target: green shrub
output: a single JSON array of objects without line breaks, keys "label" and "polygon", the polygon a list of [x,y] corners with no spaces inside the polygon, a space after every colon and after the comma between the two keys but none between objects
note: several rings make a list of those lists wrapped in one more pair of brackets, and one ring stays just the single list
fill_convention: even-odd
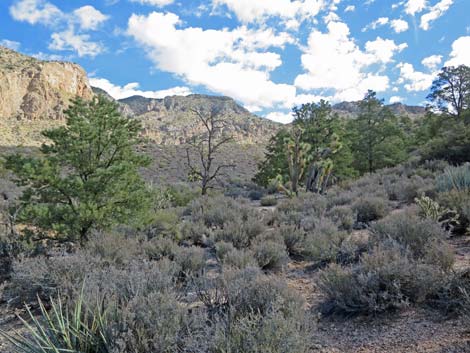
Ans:
[{"label": "green shrub", "polygon": [[243,220],[233,221],[228,222],[224,225],[223,229],[218,230],[215,234],[215,240],[220,241],[231,242],[236,248],[240,249],[244,248],[248,248],[256,237],[262,233],[265,227],[259,218],[255,216],[247,216],[247,218]]},{"label": "green shrub", "polygon": [[364,223],[369,223],[385,217],[390,210],[387,201],[382,198],[373,196],[364,196],[357,200],[353,205],[353,209],[357,215],[357,222]]},{"label": "green shrub", "polygon": [[151,260],[160,260],[166,257],[172,260],[174,259],[178,249],[178,245],[170,238],[162,238],[153,238],[146,242],[141,245],[143,250],[147,257]]},{"label": "green shrub", "polygon": [[274,196],[266,196],[262,198],[261,197],[260,204],[261,206],[266,207],[276,206],[278,202],[276,197]]},{"label": "green shrub", "polygon": [[439,191],[444,192],[453,190],[464,191],[470,191],[470,163],[465,163],[467,164],[461,166],[455,167],[449,167],[444,170],[444,173],[437,178],[437,187]]},{"label": "green shrub", "polygon": [[302,230],[294,226],[282,225],[274,231],[278,234],[279,238],[283,240],[285,246],[287,251],[290,256],[300,256],[303,252],[305,237],[305,232]]},{"label": "green shrub", "polygon": [[202,221],[194,222],[188,221],[190,222],[184,222],[181,229],[182,240],[188,241],[194,245],[205,246],[210,245],[211,239],[213,236],[212,230],[207,227]]}]

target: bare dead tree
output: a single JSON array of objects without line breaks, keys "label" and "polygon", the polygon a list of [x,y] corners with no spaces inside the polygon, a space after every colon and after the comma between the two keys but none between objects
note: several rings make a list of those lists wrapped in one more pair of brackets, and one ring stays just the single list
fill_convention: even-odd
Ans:
[{"label": "bare dead tree", "polygon": [[[188,144],[186,151],[190,180],[199,180],[201,183],[201,194],[206,196],[208,189],[213,188],[213,183],[226,169],[234,167],[234,164],[227,164],[221,163],[216,165],[215,160],[223,145],[233,141],[233,137],[224,135],[223,131],[226,126],[226,121],[221,115],[219,110],[213,108],[207,112],[200,109],[192,109],[192,111],[203,125],[205,130],[204,132],[194,137]],[[198,163],[191,160],[191,151],[193,151],[196,159],[200,159]]]}]

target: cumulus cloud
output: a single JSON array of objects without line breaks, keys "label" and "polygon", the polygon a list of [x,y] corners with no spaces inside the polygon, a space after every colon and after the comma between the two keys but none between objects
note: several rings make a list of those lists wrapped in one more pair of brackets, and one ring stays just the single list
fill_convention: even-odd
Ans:
[{"label": "cumulus cloud", "polygon": [[401,103],[404,99],[403,97],[397,96],[392,96],[391,98],[390,96],[389,103],[392,104],[397,103]]},{"label": "cumulus cloud", "polygon": [[364,32],[371,29],[374,30],[381,26],[383,26],[389,23],[389,18],[387,17],[381,17],[374,21],[369,24],[362,29],[362,32]]},{"label": "cumulus cloud", "polygon": [[265,117],[270,120],[284,124],[286,124],[291,123],[294,119],[291,113],[277,112],[272,112],[268,114]]},{"label": "cumulus cloud", "polygon": [[454,1],[455,0],[442,0],[430,8],[429,12],[428,12],[421,17],[420,26],[423,30],[429,30],[430,26],[430,23],[436,20],[444,14],[452,5]]},{"label": "cumulus cloud", "polygon": [[442,61],[442,55],[432,55],[423,59],[421,62],[424,66],[431,70],[435,70],[441,63]]},{"label": "cumulus cloud", "polygon": [[399,33],[407,31],[409,29],[409,25],[407,21],[400,19],[395,19],[390,22],[390,25],[396,33]]},{"label": "cumulus cloud", "polygon": [[465,65],[470,66],[470,36],[462,36],[453,42],[449,60],[445,64],[445,66],[454,66]]},{"label": "cumulus cloud", "polygon": [[243,26],[232,30],[224,29],[220,30],[204,29],[197,27],[190,27],[182,28],[182,22],[176,14],[154,12],[145,16],[132,15],[129,19],[127,33],[145,48],[150,58],[160,70],[176,74],[187,82],[193,85],[201,85],[214,92],[230,96],[240,101],[245,105],[256,109],[269,107],[292,99],[296,93],[296,89],[293,85],[273,83],[270,78],[270,72],[282,64],[280,54],[268,50],[272,47],[282,47],[294,40],[285,33],[276,34],[272,29],[253,30]]},{"label": "cumulus cloud", "polygon": [[63,19],[64,15],[62,11],[54,5],[44,0],[22,0],[14,3],[10,8],[10,13],[13,18],[18,21],[27,22],[33,25],[38,23],[47,25],[51,25]]},{"label": "cumulus cloud", "polygon": [[0,46],[3,46],[13,50],[18,51],[21,46],[21,43],[19,42],[6,39],[2,39],[1,41],[0,39]]},{"label": "cumulus cloud", "polygon": [[334,101],[362,99],[365,92],[370,89],[380,92],[385,91],[389,86],[389,77],[373,71],[371,66],[375,64],[385,65],[393,61],[393,55],[404,49],[406,44],[397,44],[392,40],[379,38],[366,43],[365,50],[361,50],[350,36],[349,27],[343,22],[332,22],[327,25],[328,31],[324,33],[314,29],[309,36],[308,43],[301,58],[302,64],[305,72],[297,76],[295,80],[295,85],[304,90],[334,90],[334,94],[330,99]]},{"label": "cumulus cloud", "polygon": [[405,4],[405,13],[406,13],[413,16],[417,13],[419,13],[423,11],[427,6],[427,0],[408,0]]},{"label": "cumulus cloud", "polygon": [[87,5],[74,10],[73,12],[81,28],[87,30],[95,30],[104,22],[110,17],[105,15],[93,7],[94,6]]},{"label": "cumulus cloud", "polygon": [[[212,0],[214,8],[222,6],[226,6],[230,11],[234,12],[237,17],[241,22],[246,23],[262,22],[271,17],[279,17],[285,21],[296,18],[302,21],[308,18],[311,18],[317,15],[321,10],[325,8],[326,4],[325,0],[296,0],[294,1],[288,0]],[[339,1],[334,1],[335,5]]]},{"label": "cumulus cloud", "polygon": [[192,93],[190,88],[182,86],[170,88],[169,89],[153,91],[143,91],[138,89],[140,85],[137,82],[129,83],[123,86],[116,85],[112,83],[107,79],[95,77],[89,79],[91,86],[101,88],[109,94],[115,99],[121,99],[137,95],[142,96],[148,98],[152,98],[159,99],[175,95],[184,96],[188,95]]},{"label": "cumulus cloud", "polygon": [[344,11],[347,12],[354,12],[356,9],[355,5],[348,5],[345,9]]},{"label": "cumulus cloud", "polygon": [[51,42],[49,45],[49,49],[53,50],[64,51],[75,51],[79,57],[87,56],[94,57],[104,51],[104,46],[100,43],[91,41],[89,34],[78,34],[74,33],[73,29],[70,29],[60,32],[53,33],[51,36]]},{"label": "cumulus cloud", "polygon": [[18,21],[27,22],[33,25],[37,24],[41,24],[51,28],[55,31],[51,36],[51,41],[49,44],[49,49],[56,50],[69,50],[77,52],[78,56],[89,56],[93,57],[104,51],[104,47],[101,43],[93,41],[87,31],[96,30],[102,23],[106,21],[109,17],[90,5],[83,6],[74,10],[67,14],[54,5],[44,0],[18,0],[10,6],[10,13],[13,19]]},{"label": "cumulus cloud", "polygon": [[144,5],[150,5],[159,7],[163,7],[171,4],[175,1],[173,0],[131,0],[131,2],[137,2]]},{"label": "cumulus cloud", "polygon": [[402,62],[397,65],[397,67],[400,71],[400,77],[398,81],[399,85],[404,83],[404,88],[408,91],[424,91],[430,88],[435,77],[435,73],[426,73],[415,70],[412,64]]}]

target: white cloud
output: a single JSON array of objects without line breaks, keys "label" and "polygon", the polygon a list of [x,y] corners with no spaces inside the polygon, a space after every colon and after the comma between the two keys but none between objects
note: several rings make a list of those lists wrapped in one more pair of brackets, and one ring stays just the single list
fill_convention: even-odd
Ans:
[{"label": "white cloud", "polygon": [[169,89],[154,91],[143,91],[138,89],[139,85],[137,82],[129,83],[123,86],[116,85],[112,83],[108,80],[103,78],[95,78],[91,78],[89,79],[91,86],[100,88],[104,90],[109,94],[115,99],[121,99],[129,97],[136,95],[142,96],[148,98],[152,98],[159,99],[175,95],[184,96],[188,95],[192,93],[189,87],[174,87]]},{"label": "white cloud", "polygon": [[404,86],[407,91],[424,91],[430,88],[435,77],[434,73],[429,74],[421,72],[415,70],[412,64],[408,63],[399,63],[396,67],[400,69],[400,77],[398,81],[399,85],[400,84],[404,83]]},{"label": "white cloud", "polygon": [[355,5],[348,5],[345,9],[344,11],[347,12],[354,12],[356,9]]},{"label": "white cloud", "polygon": [[51,61],[66,61],[70,59],[70,58],[62,56],[63,55],[45,53],[41,52],[38,52],[30,55],[35,58],[40,60]]},{"label": "white cloud", "polygon": [[265,117],[270,120],[284,124],[286,124],[291,123],[294,119],[291,113],[277,112],[272,112],[268,114]]},{"label": "white cloud", "polygon": [[406,13],[413,16],[417,13],[419,13],[423,11],[427,6],[427,0],[408,0],[405,5],[405,13]]},{"label": "white cloud", "polygon": [[449,60],[445,64],[445,66],[454,66],[465,65],[470,66],[470,36],[462,36],[453,42]]},{"label": "white cloud", "polygon": [[234,12],[237,17],[241,22],[246,23],[262,22],[271,17],[279,17],[285,21],[289,19],[296,18],[302,20],[316,16],[321,10],[325,8],[326,4],[324,0],[296,0],[294,1],[288,0],[212,0],[214,8],[225,5],[230,11]]},{"label": "white cloud", "polygon": [[441,1],[437,3],[437,4],[430,8],[429,12],[428,12],[421,17],[420,27],[424,30],[428,30],[430,27],[430,23],[434,21],[443,15],[450,7],[453,4],[454,0],[441,0]]},{"label": "white cloud", "polygon": [[159,7],[163,7],[171,4],[175,1],[173,0],[131,0],[131,2],[137,2],[144,5],[150,5]]},{"label": "white cloud", "polygon": [[[406,43],[396,44],[393,40],[378,38],[376,40],[367,42],[365,46],[365,50],[361,50],[350,36],[349,28],[344,22],[332,22],[327,25],[328,31],[324,33],[314,29],[309,36],[308,43],[301,58],[303,67],[306,71],[295,78],[295,85],[304,90],[320,90],[334,92],[330,97],[332,101],[362,99],[366,90],[371,89],[381,93],[389,87],[389,77],[380,73],[384,65],[393,61],[393,55],[407,47]],[[372,65],[379,64],[381,68],[376,72],[372,71]]]},{"label": "white cloud", "polygon": [[424,58],[421,62],[424,66],[431,70],[434,70],[441,64],[442,60],[442,55],[431,55],[431,56]]},{"label": "white cloud", "polygon": [[178,75],[186,81],[193,85],[202,85],[211,91],[230,96],[250,107],[271,107],[275,105],[292,99],[296,93],[296,88],[288,84],[278,84],[270,81],[270,72],[282,64],[281,56],[274,52],[269,51],[269,47],[281,47],[294,40],[285,33],[276,34],[272,29],[253,30],[243,26],[230,30],[226,29],[220,30],[203,29],[195,27],[177,28],[181,26],[181,22],[178,16],[172,13],[165,13],[153,12],[147,16],[132,15],[128,24],[128,34],[147,50],[149,56],[158,69]]},{"label": "white cloud", "polygon": [[31,24],[35,24],[38,23],[47,25],[51,25],[61,20],[64,16],[63,12],[54,5],[44,0],[21,0],[14,3],[10,8],[10,13],[13,18],[18,21],[27,22]]},{"label": "white cloud", "polygon": [[81,28],[85,30],[95,30],[104,22],[110,17],[105,15],[93,7],[94,6],[87,5],[74,10],[73,12]]},{"label": "white cloud", "polygon": [[390,24],[396,33],[399,33],[407,31],[409,29],[409,25],[407,21],[400,19],[395,19],[397,20],[392,20]]},{"label": "white cloud", "polygon": [[390,98],[389,103],[392,104],[397,103],[401,103],[404,99],[403,97],[397,96],[393,96],[391,97]]},{"label": "white cloud", "polygon": [[0,40],[0,46],[3,46],[13,50],[18,51],[21,45],[21,43],[19,42],[6,39],[2,39],[4,40]]},{"label": "white cloud", "polygon": [[371,29],[374,30],[381,26],[383,26],[389,23],[389,18],[387,17],[381,17],[366,26],[362,29],[362,32],[364,32]]},{"label": "white cloud", "polygon": [[93,57],[103,52],[104,48],[101,44],[96,42],[90,41],[90,36],[86,34],[78,34],[74,33],[73,29],[70,29],[60,32],[53,33],[51,36],[52,41],[49,45],[49,49],[53,50],[66,51],[76,51],[79,57],[88,56]]}]

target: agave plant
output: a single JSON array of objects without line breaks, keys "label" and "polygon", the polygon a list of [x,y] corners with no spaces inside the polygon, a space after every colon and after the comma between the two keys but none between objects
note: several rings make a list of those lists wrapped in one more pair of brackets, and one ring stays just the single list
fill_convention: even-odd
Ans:
[{"label": "agave plant", "polygon": [[11,344],[16,353],[109,353],[107,333],[108,314],[99,305],[93,311],[85,307],[83,293],[82,291],[71,311],[67,305],[63,306],[61,299],[51,300],[51,308],[48,312],[43,302],[39,299],[40,314],[36,317],[27,306],[28,321],[19,317],[27,331],[24,335],[17,332],[12,334],[0,331],[0,335],[6,338]]},{"label": "agave plant", "polygon": [[442,192],[454,190],[465,191],[470,191],[470,163],[465,164],[460,166],[446,168],[441,176],[437,178],[437,186],[438,190]]}]

